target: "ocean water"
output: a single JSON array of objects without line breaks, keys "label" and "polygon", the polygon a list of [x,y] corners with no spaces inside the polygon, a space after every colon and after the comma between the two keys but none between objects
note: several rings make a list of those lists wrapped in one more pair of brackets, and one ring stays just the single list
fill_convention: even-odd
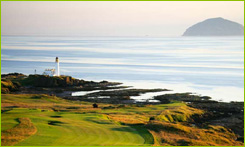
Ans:
[{"label": "ocean water", "polygon": [[[105,80],[122,82],[126,85],[134,86],[136,88],[165,88],[173,90],[169,93],[184,92],[192,92],[201,95],[207,95],[216,100],[225,101],[244,101],[244,37],[54,37],[20,36],[2,36],[1,41],[1,73],[17,72],[27,74],[34,74],[35,68],[38,74],[42,74],[45,69],[50,68],[55,68],[55,56],[59,57],[60,63],[60,71],[62,75],[69,75],[81,79],[97,81]],[[141,96],[142,99],[153,96],[150,94]]]}]

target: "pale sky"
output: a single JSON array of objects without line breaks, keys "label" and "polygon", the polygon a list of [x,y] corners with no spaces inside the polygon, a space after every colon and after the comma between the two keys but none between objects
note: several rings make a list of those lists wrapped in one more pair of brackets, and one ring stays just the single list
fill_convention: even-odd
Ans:
[{"label": "pale sky", "polygon": [[181,36],[187,28],[196,23],[209,18],[220,17],[234,21],[244,25],[244,1],[161,1],[18,1],[1,1],[1,35],[31,35],[54,36],[143,36],[147,35],[152,36]]}]

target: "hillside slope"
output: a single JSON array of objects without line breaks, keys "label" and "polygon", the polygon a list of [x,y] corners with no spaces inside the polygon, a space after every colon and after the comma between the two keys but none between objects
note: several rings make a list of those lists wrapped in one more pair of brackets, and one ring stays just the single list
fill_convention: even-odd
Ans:
[{"label": "hillside slope", "polygon": [[241,24],[219,17],[218,18],[214,18],[208,19],[191,26],[184,32],[183,36],[243,36],[244,34],[244,28]]}]

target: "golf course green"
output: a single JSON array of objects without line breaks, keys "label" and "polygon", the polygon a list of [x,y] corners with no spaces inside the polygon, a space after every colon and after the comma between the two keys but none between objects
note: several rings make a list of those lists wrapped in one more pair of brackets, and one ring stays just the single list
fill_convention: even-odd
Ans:
[{"label": "golf course green", "polygon": [[[80,146],[91,145],[89,146],[102,145],[146,145],[153,144],[153,139],[150,133],[146,129],[137,127],[131,127],[127,125],[121,125],[121,124],[108,119],[105,115],[97,113],[92,112],[84,113],[72,112],[72,109],[66,109],[70,111],[62,112],[55,112],[50,109],[26,108],[11,108],[2,114],[2,126],[1,130],[4,131],[15,127],[19,123],[18,120],[20,118],[29,118],[34,125],[37,129],[37,132],[26,139],[22,140],[14,145],[19,146],[41,146],[45,145],[52,146],[74,146],[72,145]],[[3,96],[3,100],[11,101],[12,100],[24,102],[31,105],[34,101],[39,101],[39,104],[43,105],[45,102],[48,106],[52,102],[52,98],[46,101],[45,98],[39,98],[33,99],[33,96],[28,96],[24,95],[22,96],[10,97],[10,95],[5,95],[7,96]],[[55,97],[56,103],[63,104],[69,104],[69,102],[66,102]],[[61,107],[59,104],[57,107]],[[100,110],[94,110],[97,111],[102,111]]]},{"label": "golf course green", "polygon": [[98,103],[98,108],[93,108],[93,103],[80,101],[72,101],[63,99],[55,96],[51,96],[43,94],[2,94],[1,101],[2,108],[1,119],[1,145],[4,146],[138,146],[161,145],[244,145],[240,142],[236,141],[236,135],[229,130],[221,126],[213,126],[211,125],[201,128],[191,125],[191,116],[201,116],[205,113],[203,110],[192,108],[188,106],[183,102],[174,101],[168,104],[149,105],[131,104],[124,105],[122,104],[114,104]]}]

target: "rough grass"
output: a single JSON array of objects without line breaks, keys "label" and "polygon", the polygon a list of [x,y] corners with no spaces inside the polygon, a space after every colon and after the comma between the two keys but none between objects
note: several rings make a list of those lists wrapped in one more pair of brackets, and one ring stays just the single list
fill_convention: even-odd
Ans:
[{"label": "rough grass", "polygon": [[204,129],[184,125],[180,123],[161,122],[159,121],[153,121],[146,125],[147,127],[155,137],[156,139],[155,145],[161,145],[182,146],[232,146],[241,146],[244,144],[241,142],[235,141],[236,137],[234,133],[233,133],[229,130],[223,127],[219,126],[211,126],[208,128]]},{"label": "rough grass", "polygon": [[2,131],[1,138],[1,144],[4,146],[10,146],[15,144],[23,140],[36,133],[37,129],[36,128],[33,124],[29,118],[18,118],[19,124],[12,128],[4,131]]},{"label": "rough grass", "polygon": [[157,120],[168,122],[184,122],[191,118],[192,115],[202,115],[204,112],[205,111],[189,107],[185,105],[184,106],[178,107],[170,108],[166,110],[161,112],[162,113],[158,115],[154,118]]},{"label": "rough grass", "polygon": [[4,80],[4,82],[2,79],[1,84],[1,93],[10,93],[10,91],[16,89],[15,85],[11,82],[13,81],[8,80]]},{"label": "rough grass", "polygon": [[13,129],[19,124],[15,120],[22,117],[29,118],[37,129],[37,133],[18,142],[12,144],[10,140],[5,140],[6,144],[22,146],[41,146],[45,145],[50,146],[91,146],[102,145],[106,146],[119,145],[174,145],[188,145],[192,146],[211,145],[244,145],[241,142],[235,141],[236,137],[234,133],[220,126],[210,126],[207,128],[199,128],[192,126],[188,122],[191,118],[192,115],[202,115],[204,112],[200,110],[186,106],[186,104],[181,102],[176,102],[168,104],[152,105],[123,105],[99,104],[99,108],[93,108],[91,103],[87,102],[69,101],[52,96],[45,95],[23,94],[2,94],[2,132],[6,132],[8,130],[15,135],[18,129]]},{"label": "rough grass", "polygon": [[14,87],[13,83],[9,80],[4,80],[6,81],[1,81],[1,86],[4,87],[8,87],[6,88],[10,87]]},{"label": "rough grass", "polygon": [[[54,146],[61,146],[65,145],[67,146],[104,145],[148,145],[153,143],[151,139],[152,137],[150,133],[143,126],[137,126],[123,125],[107,118],[107,114],[104,114],[101,108],[96,109],[92,108],[92,103],[82,102],[72,102],[57,98],[45,95],[2,95],[2,109],[9,109],[2,114],[2,131],[12,128],[16,125],[14,120],[19,117],[29,117],[38,130],[36,134],[18,143],[14,144],[20,146],[41,146],[45,145]],[[108,107],[108,104],[99,104],[100,107]],[[16,134],[15,130],[11,130],[12,134]],[[119,110],[124,114],[123,110]],[[110,110],[106,110],[108,113]]]}]

